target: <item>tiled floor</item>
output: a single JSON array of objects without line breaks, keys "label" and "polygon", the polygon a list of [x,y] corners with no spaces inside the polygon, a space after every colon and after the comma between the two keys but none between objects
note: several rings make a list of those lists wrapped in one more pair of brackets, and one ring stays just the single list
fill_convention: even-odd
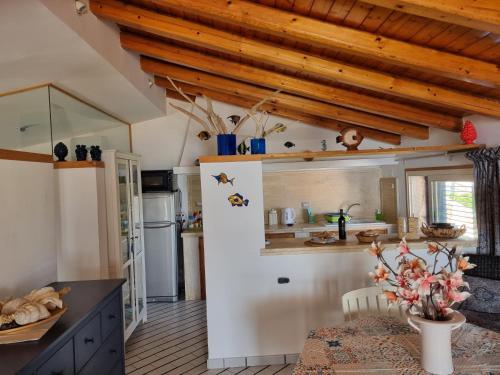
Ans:
[{"label": "tiled floor", "polygon": [[293,365],[280,365],[208,370],[206,364],[208,353],[207,344],[206,307],[204,301],[184,301],[176,303],[157,303],[148,305],[148,322],[138,327],[126,344],[126,373],[132,375],[150,374],[155,375],[165,374],[174,375],[187,374],[191,375],[204,374],[214,375],[219,374],[229,375],[234,374],[286,375],[292,373]]}]

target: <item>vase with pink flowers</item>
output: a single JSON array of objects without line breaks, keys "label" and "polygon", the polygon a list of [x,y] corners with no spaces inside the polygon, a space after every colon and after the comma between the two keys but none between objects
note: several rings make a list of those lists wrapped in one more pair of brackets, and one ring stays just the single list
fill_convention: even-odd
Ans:
[{"label": "vase with pink flowers", "polygon": [[399,245],[399,253],[396,257],[396,262],[391,265],[386,259],[382,243],[372,243],[368,251],[372,255],[377,257],[379,263],[370,275],[376,283],[384,287],[384,294],[390,303],[400,304],[407,307],[406,312],[408,323],[421,334],[421,364],[424,369],[432,374],[445,375],[453,373],[453,366],[451,348],[451,331],[461,326],[465,321],[465,317],[459,312],[452,309],[454,305],[463,301],[470,296],[467,283],[463,278],[463,271],[476,267],[454,247],[449,249],[447,245],[437,242],[428,243],[427,256],[420,256],[411,250],[404,238]]}]

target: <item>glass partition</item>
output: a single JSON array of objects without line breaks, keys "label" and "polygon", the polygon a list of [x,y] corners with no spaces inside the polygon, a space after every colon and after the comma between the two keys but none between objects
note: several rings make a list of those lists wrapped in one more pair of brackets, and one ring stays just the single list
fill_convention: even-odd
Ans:
[{"label": "glass partition", "polygon": [[0,96],[0,148],[21,151],[33,152],[45,154],[52,154],[53,146],[62,141],[68,148],[69,152],[67,160],[74,160],[76,145],[86,145],[89,150],[91,145],[98,145],[103,149],[112,149],[124,152],[130,152],[130,137],[128,124],[71,95],[52,85],[49,85],[8,95]]},{"label": "glass partition", "polygon": [[50,118],[50,113],[48,104],[49,96],[48,86],[45,86],[27,91],[18,92],[13,94],[0,97],[0,148],[5,149],[48,154],[52,153]]}]

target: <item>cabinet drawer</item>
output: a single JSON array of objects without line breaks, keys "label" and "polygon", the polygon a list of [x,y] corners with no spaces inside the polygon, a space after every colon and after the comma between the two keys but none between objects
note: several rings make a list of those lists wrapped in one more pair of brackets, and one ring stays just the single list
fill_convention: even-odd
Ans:
[{"label": "cabinet drawer", "polygon": [[45,363],[39,367],[37,371],[37,375],[74,375],[74,366],[73,339],[71,339],[49,359]]},{"label": "cabinet drawer", "polygon": [[115,366],[110,373],[110,375],[123,375],[125,374],[124,363],[122,360],[119,360],[117,364]]},{"label": "cabinet drawer", "polygon": [[89,362],[85,366],[79,375],[106,375],[110,373],[118,361],[124,362],[123,349],[123,341],[121,333],[121,329],[116,329],[103,344]]},{"label": "cabinet drawer", "polygon": [[115,297],[105,306],[101,312],[101,321],[102,339],[105,340],[110,333],[114,330],[114,328],[119,326],[120,322],[121,310],[119,294]]},{"label": "cabinet drawer", "polygon": [[74,337],[75,343],[75,353],[76,371],[79,372],[80,370],[92,356],[96,351],[99,347],[101,343],[100,322],[100,314],[96,314]]}]

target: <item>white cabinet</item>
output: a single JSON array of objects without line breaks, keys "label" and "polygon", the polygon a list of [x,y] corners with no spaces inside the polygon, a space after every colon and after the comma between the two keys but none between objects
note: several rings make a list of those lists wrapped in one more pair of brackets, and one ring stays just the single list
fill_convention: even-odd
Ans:
[{"label": "white cabinet", "polygon": [[140,163],[140,157],[133,154],[126,154],[113,151],[104,151],[102,157],[105,163],[106,185],[106,198],[107,214],[109,267],[110,277],[125,278],[126,282],[123,287],[124,318],[125,324],[125,339],[127,339],[141,321],[146,321],[147,316],[145,272],[143,227],[142,199]]}]

